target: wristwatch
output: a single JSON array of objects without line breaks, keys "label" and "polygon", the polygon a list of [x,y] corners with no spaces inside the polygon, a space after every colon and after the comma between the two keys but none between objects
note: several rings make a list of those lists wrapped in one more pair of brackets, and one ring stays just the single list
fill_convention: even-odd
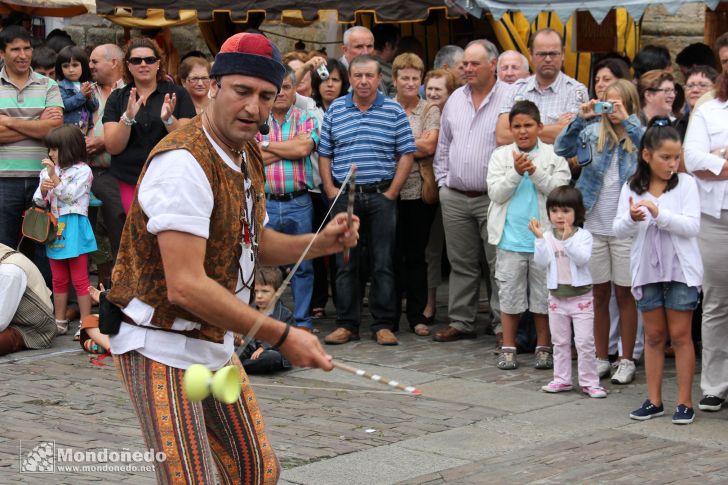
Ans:
[{"label": "wristwatch", "polygon": [[171,126],[174,122],[175,120],[173,115],[170,115],[167,120],[162,120],[165,125],[167,126]]},{"label": "wristwatch", "polygon": [[261,149],[267,151],[270,144],[270,142],[269,140],[265,140],[261,142]]}]

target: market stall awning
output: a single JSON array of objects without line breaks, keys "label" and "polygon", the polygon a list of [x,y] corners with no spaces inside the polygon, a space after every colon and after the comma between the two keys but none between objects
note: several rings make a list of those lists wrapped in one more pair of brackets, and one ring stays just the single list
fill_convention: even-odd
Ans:
[{"label": "market stall awning", "polygon": [[354,22],[356,15],[364,12],[374,14],[376,22],[425,21],[432,9],[448,9],[442,0],[410,0],[406,1],[380,0],[349,1],[333,0],[294,0],[283,2],[279,0],[184,0],[173,2],[166,0],[97,0],[97,13],[119,24],[130,23],[132,19],[143,19],[152,20],[151,15],[158,26],[180,25],[180,21],[191,21],[190,17],[200,21],[211,21],[214,13],[229,13],[233,22],[247,23],[249,14],[265,14],[265,22],[282,22],[289,21],[310,22],[316,20],[321,12],[336,12],[339,23],[347,23]]},{"label": "market stall awning", "polygon": [[[652,4],[664,6],[670,14],[674,14],[680,6],[686,3],[696,3],[688,0],[666,0],[662,1],[650,0],[623,0],[617,3],[612,0],[554,0],[546,2],[542,0],[520,0],[513,2],[494,0],[446,0],[446,3],[456,4],[466,12],[480,18],[485,12],[489,12],[496,20],[500,20],[506,12],[520,11],[527,19],[533,21],[542,11],[552,11],[563,19],[569,19],[576,10],[589,11],[597,22],[601,23],[611,9],[619,7],[625,9],[632,18],[640,19],[646,8]],[[705,4],[713,11],[721,0],[705,0],[697,3]]]},{"label": "market stall awning", "polygon": [[44,16],[67,17],[85,14],[86,13],[95,13],[96,9],[96,4],[94,0],[4,0],[0,2],[0,14],[6,14],[13,11],[23,12],[29,15]]}]

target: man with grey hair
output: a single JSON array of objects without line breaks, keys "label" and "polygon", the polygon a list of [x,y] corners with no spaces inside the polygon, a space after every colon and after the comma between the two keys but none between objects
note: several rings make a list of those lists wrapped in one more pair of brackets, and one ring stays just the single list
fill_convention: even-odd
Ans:
[{"label": "man with grey hair", "polygon": [[492,290],[490,296],[491,309],[496,316],[500,313],[496,284],[493,277],[495,266],[495,248],[487,242],[487,214],[490,201],[487,192],[486,180],[489,160],[496,147],[495,126],[500,108],[507,100],[510,88],[496,77],[497,48],[489,41],[481,39],[468,43],[462,59],[466,84],[453,92],[443,110],[439,140],[434,162],[435,175],[439,188],[448,257],[452,268],[450,279],[448,313],[450,324],[434,334],[434,341],[446,342],[475,337],[475,322],[478,306],[481,253],[485,250]]},{"label": "man with grey hair", "polygon": [[362,55],[371,55],[374,50],[374,36],[368,28],[361,26],[354,26],[344,32],[343,37],[342,52],[345,54],[338,60],[348,69],[350,62],[356,57]]},{"label": "man with grey hair", "polygon": [[[294,106],[297,85],[292,68],[286,64],[284,77],[268,118],[269,132],[265,135],[258,133],[256,137],[263,159],[266,182],[265,189],[266,207],[269,218],[266,226],[284,234],[296,235],[310,233],[312,229],[313,213],[313,204],[309,190],[314,188],[313,169],[310,155],[318,143],[319,137],[319,126],[317,118],[309,111],[302,110]],[[307,260],[300,264],[291,281],[291,285],[294,302],[295,325],[308,331],[314,331],[309,311],[313,290],[313,261]]]},{"label": "man with grey hair", "polygon": [[455,77],[459,85],[464,84],[463,73],[464,75],[462,59],[464,52],[461,47],[454,45],[445,45],[437,53],[434,59],[433,66],[434,70],[439,68],[448,69]]},{"label": "man with grey hair", "polygon": [[500,55],[498,59],[497,68],[498,79],[508,84],[513,84],[518,80],[530,76],[528,59],[522,54],[513,50],[507,50]]},{"label": "man with grey hair", "polygon": [[[108,172],[111,158],[105,147],[103,125],[102,120],[106,101],[113,90],[125,86],[122,79],[123,71],[123,50],[114,44],[104,44],[96,47],[92,52],[89,58],[89,65],[94,82],[92,86],[92,92],[99,104],[99,108],[94,115],[92,132],[86,137],[87,152],[94,177],[92,184],[92,190],[94,194],[103,204],[100,209],[107,234],[109,238],[114,259],[118,251],[122,232],[125,220],[125,213],[122,205],[117,182]],[[107,284],[105,272],[101,267],[99,276],[102,283]]]}]

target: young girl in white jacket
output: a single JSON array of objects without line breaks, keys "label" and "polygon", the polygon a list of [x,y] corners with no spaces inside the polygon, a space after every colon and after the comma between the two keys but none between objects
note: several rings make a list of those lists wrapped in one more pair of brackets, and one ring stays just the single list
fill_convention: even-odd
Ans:
[{"label": "young girl in white jacket", "polygon": [[630,414],[631,419],[646,420],[664,414],[661,390],[664,362],[664,347],[668,334],[675,351],[678,392],[677,407],[672,418],[674,424],[688,424],[694,420],[691,393],[695,361],[694,349],[691,334],[692,312],[696,308],[703,275],[703,268],[697,241],[700,225],[700,200],[696,183],[690,175],[677,172],[682,153],[680,137],[667,118],[653,118],[642,140],[638,165],[635,173],[621,191],[617,215],[613,225],[617,237],[633,237],[630,264],[632,276],[632,291],[644,318],[645,338],[645,364],[647,380],[648,398],[641,407]]},{"label": "young girl in white jacket", "polygon": [[606,392],[599,384],[594,338],[594,314],[591,273],[588,266],[592,251],[592,235],[583,227],[585,212],[582,196],[578,189],[565,185],[552,190],[546,201],[546,209],[553,229],[544,232],[535,218],[530,221],[529,228],[536,237],[534,263],[539,266],[547,268],[547,284],[549,291],[548,307],[549,325],[553,346],[553,380],[541,388],[545,392],[554,393],[572,390],[571,331],[573,323],[575,344],[578,352],[578,377],[582,392],[593,398],[606,398]]},{"label": "young girl in white jacket", "polygon": [[40,173],[39,184],[33,198],[37,206],[49,206],[51,213],[58,219],[57,238],[46,246],[47,254],[51,268],[53,285],[54,312],[59,335],[68,332],[69,323],[65,316],[67,306],[69,281],[73,281],[82,320],[91,314],[91,299],[89,295],[88,254],[96,250],[97,246],[88,215],[91,182],[93,178],[91,170],[86,163],[87,157],[85,139],[78,126],[66,124],[51,131],[45,138],[45,143],[49,150],[49,158],[42,161],[44,168]]}]

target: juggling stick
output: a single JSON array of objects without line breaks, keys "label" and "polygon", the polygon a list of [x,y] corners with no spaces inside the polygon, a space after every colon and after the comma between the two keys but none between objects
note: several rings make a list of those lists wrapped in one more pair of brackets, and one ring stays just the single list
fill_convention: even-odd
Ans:
[{"label": "juggling stick", "polygon": [[[194,364],[186,370],[183,380],[183,387],[188,399],[193,402],[201,401],[211,394],[218,400],[227,404],[232,404],[238,400],[241,392],[241,382],[239,374],[239,369],[235,366],[226,366],[214,373],[201,364]],[[375,374],[332,360],[334,367],[347,372],[394,388],[415,396],[422,395],[422,391],[412,386],[406,386],[396,381],[387,379]]]},{"label": "juggling stick", "polygon": [[[351,228],[353,221],[353,216],[355,197],[356,164],[352,164],[349,174],[348,181],[348,191],[349,189],[347,204],[347,226]],[[343,260],[344,264],[348,264],[350,257],[350,248],[346,247],[343,252]]]},{"label": "juggling stick", "polygon": [[412,386],[405,386],[405,385],[393,380],[389,380],[380,376],[361,369],[356,368],[336,361],[332,361],[334,367],[352,374],[363,377],[378,383],[389,386],[415,396],[419,396],[422,395],[422,391]]}]

